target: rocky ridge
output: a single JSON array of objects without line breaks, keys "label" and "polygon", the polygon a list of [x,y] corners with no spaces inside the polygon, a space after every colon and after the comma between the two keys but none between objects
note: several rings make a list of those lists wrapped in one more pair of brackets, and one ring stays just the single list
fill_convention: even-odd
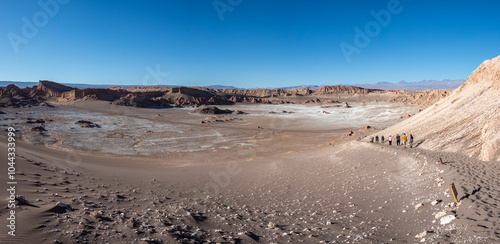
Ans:
[{"label": "rocky ridge", "polygon": [[249,90],[229,89],[216,89],[201,87],[176,87],[172,88],[158,87],[133,87],[126,89],[117,86],[110,88],[95,88],[77,89],[50,81],[40,80],[38,86],[21,89],[14,85],[10,85],[4,88],[0,88],[0,106],[26,106],[37,105],[46,99],[81,100],[101,100],[110,102],[116,105],[142,107],[160,107],[167,108],[173,106],[227,105],[238,103],[278,104],[327,103],[339,103],[339,101],[326,98],[319,98],[314,96],[348,95],[355,96],[374,94],[389,94],[394,96],[390,102],[400,102],[422,104],[427,105],[447,95],[447,91],[430,91],[405,93],[405,91],[382,91],[351,86],[325,86],[319,89],[300,88],[287,90],[283,89],[253,89]]}]

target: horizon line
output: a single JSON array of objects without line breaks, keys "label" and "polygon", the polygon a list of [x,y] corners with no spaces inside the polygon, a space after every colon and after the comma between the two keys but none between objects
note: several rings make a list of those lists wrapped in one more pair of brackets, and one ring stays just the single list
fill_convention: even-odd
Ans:
[{"label": "horizon line", "polygon": [[135,84],[125,85],[98,83],[100,84],[91,83],[63,82],[58,82],[56,81],[43,79],[36,81],[18,81],[0,80],[0,82],[5,82],[28,83],[39,83],[39,81],[49,81],[65,85],[75,85],[98,86],[107,86],[112,87],[116,86],[123,87],[202,87],[209,88],[217,86],[224,87],[232,87],[238,89],[271,89],[292,88],[296,87],[299,88],[316,87],[333,86],[337,85],[348,86],[371,85],[375,85],[383,83],[388,84],[396,85],[402,82],[410,83],[414,83],[430,81],[450,81],[467,80],[467,78],[450,79],[429,79],[417,81],[411,81],[401,80],[397,82],[377,81],[379,82],[369,83],[345,84],[340,83],[332,84],[311,84],[291,85],[276,87],[256,87],[252,88],[235,86],[236,85],[211,84],[213,85],[189,85],[167,84],[145,85]]}]

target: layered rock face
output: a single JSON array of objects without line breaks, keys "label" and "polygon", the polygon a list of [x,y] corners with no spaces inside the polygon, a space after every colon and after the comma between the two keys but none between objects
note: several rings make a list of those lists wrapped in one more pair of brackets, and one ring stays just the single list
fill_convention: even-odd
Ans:
[{"label": "layered rock face", "polygon": [[[313,96],[325,96],[338,94],[360,96],[372,93],[389,94],[395,95],[391,102],[414,103],[424,105],[428,105],[447,95],[447,91],[430,91],[406,93],[408,91],[382,91],[350,86],[325,86],[316,90],[311,90],[307,88],[292,89],[288,90],[282,89],[253,89],[249,90],[229,89],[216,89],[200,87],[176,87],[172,88],[158,87],[133,87],[126,89],[119,87],[114,87],[107,89],[95,89],[91,88],[83,89],[74,88],[53,82],[42,80],[39,85],[31,88],[20,89],[13,85],[6,88],[0,89],[0,106],[26,106],[35,105],[44,100],[50,98],[73,100],[85,99],[109,101],[117,105],[141,107],[197,106],[204,105],[228,105],[240,102],[264,104],[290,104],[313,103],[338,103],[338,101],[324,98],[319,99]],[[305,99],[298,98],[305,97]]]},{"label": "layered rock face", "polygon": [[[77,89],[50,81],[40,80],[39,85],[31,88],[20,89],[16,86],[12,85],[0,90],[0,106],[24,106],[35,105],[48,98],[53,98],[71,100],[88,99],[109,101],[117,105],[141,107],[170,107],[171,105],[182,106],[221,105],[228,105],[240,102],[271,104],[278,104],[297,103],[297,101],[291,101],[284,99],[271,99],[269,98],[294,96],[305,96],[314,92],[306,88],[286,90],[282,89],[256,89],[248,90],[226,89],[214,89],[199,87],[177,87],[173,88],[155,87],[133,87],[126,89],[115,87],[107,89]],[[326,99],[319,100],[308,100],[308,102],[328,103],[334,101]]]},{"label": "layered rock face", "polygon": [[38,90],[42,91],[46,95],[52,97],[62,97],[64,93],[74,90],[78,90],[77,89],[57,83],[49,81],[39,81],[39,83]]},{"label": "layered rock face", "polygon": [[78,89],[63,85],[50,81],[39,81],[39,86],[35,89],[37,89],[46,97],[64,98],[67,99],[74,100],[86,98],[91,98],[101,100],[109,101],[113,101],[128,94],[128,92],[122,89],[94,89],[90,88],[86,89]]},{"label": "layered rock face", "polygon": [[440,99],[444,98],[449,95],[450,92],[447,90],[427,90],[416,93],[408,93],[408,91],[393,91],[389,92],[390,94],[398,96],[402,96],[401,97],[392,99],[393,102],[409,103],[414,104],[418,104],[427,106],[432,105],[439,101]]},{"label": "layered rock face", "polygon": [[422,142],[419,147],[432,150],[440,150],[465,153],[470,156],[475,156],[482,160],[500,160],[500,56],[489,60],[485,61],[471,74],[463,85],[452,91],[450,95],[412,117],[384,131],[384,134],[412,133],[417,143]]}]

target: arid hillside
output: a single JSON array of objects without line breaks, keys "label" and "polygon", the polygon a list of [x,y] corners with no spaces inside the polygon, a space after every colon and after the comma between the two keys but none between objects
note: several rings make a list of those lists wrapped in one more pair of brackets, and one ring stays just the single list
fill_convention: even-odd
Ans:
[{"label": "arid hillside", "polygon": [[450,95],[412,117],[379,133],[386,136],[404,133],[415,135],[415,141],[421,148],[433,150],[442,150],[452,152],[458,152],[477,157],[482,160],[500,160],[500,86],[500,56],[489,60],[485,61],[471,74],[463,85],[452,91]]}]

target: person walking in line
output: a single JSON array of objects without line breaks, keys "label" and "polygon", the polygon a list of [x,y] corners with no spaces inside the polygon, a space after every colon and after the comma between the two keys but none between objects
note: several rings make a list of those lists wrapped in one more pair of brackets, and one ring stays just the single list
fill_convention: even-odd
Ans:
[{"label": "person walking in line", "polygon": [[390,135],[388,139],[389,145],[392,145],[392,135]]},{"label": "person walking in line", "polygon": [[375,138],[375,142],[378,143],[379,141],[379,139],[378,134]]},{"label": "person walking in line", "polygon": [[370,142],[373,143],[374,138],[372,137],[370,137]]},{"label": "person walking in line", "polygon": [[396,138],[396,142],[397,146],[400,146],[400,140],[401,138],[399,134],[397,134]]},{"label": "person walking in line", "polygon": [[414,138],[413,140],[413,136],[414,135],[410,134],[409,139],[409,147],[412,148],[413,142]]},{"label": "person walking in line", "polygon": [[402,139],[404,148],[406,148],[407,138],[406,134],[404,133],[403,132]]},{"label": "person walking in line", "polygon": [[383,135],[381,137],[381,143],[383,144],[384,143],[384,139],[385,139]]}]

